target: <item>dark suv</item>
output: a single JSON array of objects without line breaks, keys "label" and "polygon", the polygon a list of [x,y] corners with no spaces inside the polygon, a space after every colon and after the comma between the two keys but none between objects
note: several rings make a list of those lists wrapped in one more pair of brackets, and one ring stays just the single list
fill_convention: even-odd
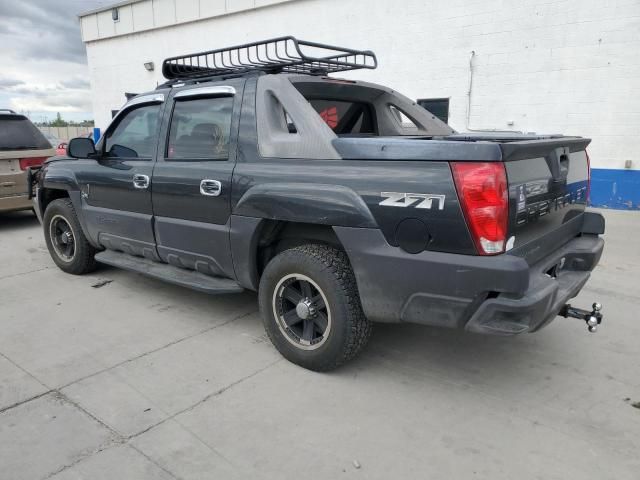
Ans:
[{"label": "dark suv", "polygon": [[[80,274],[93,270],[99,261],[212,294],[257,290],[264,325],[275,346],[287,359],[313,370],[329,370],[354,356],[368,340],[372,322],[407,322],[507,335],[538,330],[559,314],[583,318],[594,332],[601,319],[598,305],[590,312],[565,305],[583,287],[602,252],[603,216],[585,210],[589,190],[588,138],[509,134],[460,134],[409,99],[386,87],[364,82],[327,77],[329,73],[377,66],[372,52],[343,49],[286,38],[167,59],[162,66],[168,82],[129,101],[116,116],[96,146],[90,139],[73,139],[68,146],[70,158],[50,160],[37,178],[35,206],[42,215],[46,241],[54,261],[65,272]],[[309,50],[328,53],[311,57]]]}]

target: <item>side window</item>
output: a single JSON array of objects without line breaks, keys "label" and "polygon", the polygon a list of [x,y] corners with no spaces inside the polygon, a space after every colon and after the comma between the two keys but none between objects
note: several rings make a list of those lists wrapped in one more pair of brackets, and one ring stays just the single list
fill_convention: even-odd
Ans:
[{"label": "side window", "polygon": [[176,100],[171,121],[169,137],[166,153],[166,160],[228,160],[233,102],[233,97],[215,97],[213,98],[204,98]]},{"label": "side window", "polygon": [[437,99],[420,99],[416,102],[422,107],[444,122],[448,124],[449,112],[449,106],[450,98],[439,98]]},{"label": "side window", "polygon": [[107,136],[105,147],[106,155],[110,157],[121,158],[132,158],[151,159],[157,139],[158,118],[160,109],[160,104],[142,106],[129,111],[124,116],[119,122],[115,129]]},{"label": "side window", "polygon": [[376,131],[371,107],[368,103],[353,101],[345,101],[318,99],[311,99],[309,102],[327,125],[338,135],[375,135]]},{"label": "side window", "polygon": [[414,121],[410,118],[401,110],[397,107],[393,105],[389,105],[390,110],[395,118],[400,124],[404,128],[417,129],[419,128]]}]

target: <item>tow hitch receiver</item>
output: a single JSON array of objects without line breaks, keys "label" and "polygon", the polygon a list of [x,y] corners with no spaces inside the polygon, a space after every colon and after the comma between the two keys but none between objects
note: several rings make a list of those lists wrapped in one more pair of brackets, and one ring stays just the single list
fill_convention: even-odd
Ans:
[{"label": "tow hitch receiver", "polygon": [[596,333],[599,325],[602,323],[603,316],[600,312],[602,308],[602,304],[595,302],[592,306],[592,311],[577,308],[567,304],[563,307],[558,315],[567,318],[574,318],[584,320],[588,327],[589,332]]}]

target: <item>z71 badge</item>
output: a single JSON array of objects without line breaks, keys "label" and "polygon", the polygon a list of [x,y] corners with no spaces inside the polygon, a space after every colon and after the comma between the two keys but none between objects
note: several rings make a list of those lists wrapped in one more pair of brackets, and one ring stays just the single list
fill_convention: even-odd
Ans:
[{"label": "z71 badge", "polygon": [[382,206],[403,207],[413,207],[419,209],[432,209],[434,200],[436,201],[438,210],[444,210],[445,195],[435,194],[405,193],[393,192],[382,192],[381,196],[387,198],[378,204]]}]

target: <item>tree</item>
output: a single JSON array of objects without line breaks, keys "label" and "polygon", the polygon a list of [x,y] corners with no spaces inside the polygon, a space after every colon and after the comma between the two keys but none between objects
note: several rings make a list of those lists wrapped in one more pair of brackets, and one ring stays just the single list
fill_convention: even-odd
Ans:
[{"label": "tree", "polygon": [[56,120],[52,121],[49,126],[56,127],[64,127],[68,126],[68,122],[62,119],[60,112],[58,112],[56,116]]}]

